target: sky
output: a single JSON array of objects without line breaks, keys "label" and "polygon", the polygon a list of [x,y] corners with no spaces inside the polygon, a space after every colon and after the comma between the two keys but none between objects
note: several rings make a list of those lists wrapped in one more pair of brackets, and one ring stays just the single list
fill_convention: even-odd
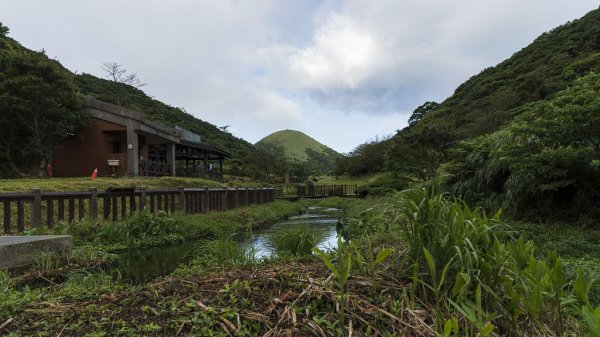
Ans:
[{"label": "sky", "polygon": [[181,107],[195,116],[218,126],[228,125],[231,133],[253,143],[273,132],[284,129],[299,130],[340,152],[347,153],[361,143],[393,134],[405,126],[412,111],[426,101],[442,101],[451,95],[457,86],[485,68],[495,65],[530,43],[541,34],[599,7],[597,0],[353,0],[346,1],[235,0],[0,0],[0,21],[10,29],[9,35],[30,49],[45,50],[48,56],[58,60],[71,71],[106,77],[101,65],[106,62],[116,62],[148,84],[141,88],[149,95],[172,106]]}]

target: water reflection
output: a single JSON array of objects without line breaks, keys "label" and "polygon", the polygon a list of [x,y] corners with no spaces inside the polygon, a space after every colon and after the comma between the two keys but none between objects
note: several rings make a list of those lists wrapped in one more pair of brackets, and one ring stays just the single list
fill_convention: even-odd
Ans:
[{"label": "water reflection", "polygon": [[253,251],[257,259],[273,256],[275,254],[271,240],[274,234],[284,229],[297,228],[308,228],[320,239],[317,247],[323,250],[330,250],[337,247],[337,232],[336,227],[342,215],[341,210],[332,208],[309,207],[307,213],[301,215],[288,217],[288,219],[277,223],[267,229],[261,230],[253,233],[251,237],[247,240],[248,248]]},{"label": "water reflection", "polygon": [[[240,244],[244,245],[258,260],[274,255],[273,246],[270,241],[273,234],[284,229],[299,227],[308,227],[320,240],[317,247],[323,250],[329,250],[337,247],[337,232],[336,228],[343,214],[341,210],[333,208],[309,207],[305,214],[291,216],[287,219],[277,223],[266,229],[255,231],[248,237],[240,239]],[[121,275],[122,279],[130,281],[136,284],[146,282],[156,277],[170,273],[176,269],[178,265],[188,262],[205,242],[199,241],[190,241],[178,245],[130,250],[120,255],[119,264],[116,269],[116,273]]]}]

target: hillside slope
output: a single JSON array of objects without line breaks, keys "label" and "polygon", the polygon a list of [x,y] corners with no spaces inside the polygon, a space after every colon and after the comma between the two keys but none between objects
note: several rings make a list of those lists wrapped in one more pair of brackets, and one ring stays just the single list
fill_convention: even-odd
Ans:
[{"label": "hillside slope", "polygon": [[282,130],[273,133],[265,137],[254,145],[258,148],[273,153],[292,162],[303,163],[308,163],[312,172],[319,174],[325,174],[332,170],[336,159],[342,156],[334,150],[324,145],[307,135],[299,131],[291,130]]},{"label": "hillside slope", "polygon": [[600,72],[600,8],[590,12],[580,19],[572,21],[541,35],[529,45],[498,65],[489,68],[472,77],[456,89],[453,95],[440,104],[430,104],[425,114],[422,109],[427,103],[416,109],[412,119],[421,111],[418,120],[396,134],[388,151],[387,166],[389,170],[407,173],[427,180],[435,175],[438,167],[448,159],[448,153],[458,142],[494,132],[507,125],[515,116],[519,115],[528,104],[548,99],[558,92],[572,85],[576,79],[590,72]]},{"label": "hillside slope", "polygon": [[336,152],[335,151],[320,143],[302,132],[293,130],[282,130],[273,133],[265,137],[255,144],[258,147],[266,145],[277,145],[282,147],[285,155],[288,159],[303,162],[309,158],[306,152],[306,148],[318,152],[324,152],[328,150]]},{"label": "hillside slope", "polygon": [[510,110],[531,102],[542,100],[572,84],[575,79],[590,71],[600,71],[600,8],[590,12],[580,19],[565,24],[541,35],[529,45],[496,66],[488,68],[461,84],[449,98],[422,120],[426,124],[438,125],[450,128],[458,139],[470,138],[495,131],[514,117]]}]

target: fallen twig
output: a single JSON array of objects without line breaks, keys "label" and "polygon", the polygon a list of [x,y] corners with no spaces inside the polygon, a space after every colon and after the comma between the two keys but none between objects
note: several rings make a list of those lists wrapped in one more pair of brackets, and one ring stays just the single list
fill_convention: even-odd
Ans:
[{"label": "fallen twig", "polygon": [[1,330],[9,324],[14,320],[14,318],[10,318],[8,319],[3,323],[0,325],[0,330]]}]

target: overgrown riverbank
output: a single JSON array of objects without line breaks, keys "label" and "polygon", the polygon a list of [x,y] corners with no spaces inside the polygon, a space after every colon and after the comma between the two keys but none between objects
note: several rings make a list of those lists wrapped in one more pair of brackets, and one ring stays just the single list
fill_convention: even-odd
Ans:
[{"label": "overgrown riverbank", "polygon": [[[73,273],[62,283],[39,289],[20,288],[5,277],[0,281],[2,294],[12,306],[4,307],[1,333],[14,335],[115,336],[211,335],[216,336],[278,336],[282,335],[353,336],[496,336],[599,335],[595,325],[600,316],[589,299],[591,284],[583,273],[576,273],[576,279],[564,272],[561,258],[542,248],[543,254],[535,254],[534,243],[512,237],[514,230],[495,217],[485,217],[481,211],[440,195],[430,195],[424,190],[390,195],[387,199],[327,199],[317,202],[321,206],[332,206],[345,209],[350,220],[339,229],[346,241],[340,241],[338,250],[332,254],[274,258],[259,262],[230,240],[219,240],[219,234],[188,264],[181,266],[170,276],[137,286],[121,283],[104,273]],[[214,213],[222,220],[239,221],[268,210],[270,206],[261,205],[248,213]],[[302,202],[277,205],[282,209],[308,206]]]}]

